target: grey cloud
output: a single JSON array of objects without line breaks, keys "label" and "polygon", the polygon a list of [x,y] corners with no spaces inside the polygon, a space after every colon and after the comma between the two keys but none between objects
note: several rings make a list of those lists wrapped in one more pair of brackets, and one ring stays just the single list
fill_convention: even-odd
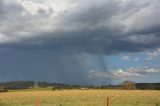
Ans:
[{"label": "grey cloud", "polygon": [[156,50],[148,52],[148,58],[145,60],[151,60],[155,59],[160,56],[160,49],[156,49]]},{"label": "grey cloud", "polygon": [[121,59],[125,61],[129,61],[130,59],[130,57],[126,55],[127,56],[122,56]]},{"label": "grey cloud", "polygon": [[113,78],[122,79],[128,79],[132,77],[132,78],[141,77],[148,76],[146,75],[159,74],[160,72],[160,68],[143,67],[142,67],[133,67],[129,68],[126,70],[125,71],[121,69],[119,69],[116,71],[109,71],[105,72],[101,71],[93,71],[95,70],[90,71],[90,73],[89,77],[92,78],[92,77],[95,78],[93,77],[104,78],[110,78],[115,79]]},{"label": "grey cloud", "polygon": [[110,79],[112,84],[117,84],[121,83],[126,80],[128,80],[136,82],[153,82],[151,83],[155,82],[159,82],[159,77],[158,77],[160,74],[160,68],[142,67],[137,67],[133,68],[130,68],[126,70],[118,69],[119,70],[109,71],[101,71],[97,70],[99,71],[94,70],[90,71],[90,75],[89,73],[88,78],[92,79],[93,80],[97,80],[97,79],[101,80],[105,80]]},{"label": "grey cloud", "polygon": [[[81,63],[81,58],[86,56],[76,57],[84,53],[94,56],[96,55],[101,62],[96,64],[102,64],[101,66],[102,70],[107,70],[107,69],[101,56],[104,55],[113,55],[126,52],[132,52],[151,51],[149,50],[160,48],[160,24],[158,20],[160,9],[159,5],[160,3],[158,0],[143,0],[139,1],[127,0],[94,0],[90,1],[82,0],[65,0],[61,1],[53,0],[6,0],[0,0],[0,52],[5,52],[9,53],[4,59],[6,58],[6,64],[14,68],[13,76],[21,76],[23,77],[18,79],[26,79],[25,74],[28,78],[33,79],[35,74],[39,72],[39,76],[34,79],[41,79],[44,75],[44,80],[50,80],[54,80],[54,78],[59,82],[66,82],[77,80],[74,82],[84,83],[90,83],[89,79],[87,78],[88,70],[95,69],[95,65],[87,66]],[[5,77],[9,80],[12,76],[7,74],[6,70],[12,71],[1,61],[3,65],[2,70]],[[17,63],[22,64],[22,65],[23,67],[16,65],[13,60],[17,60]],[[25,68],[22,72],[18,71],[25,67],[27,67],[28,63],[30,69]],[[39,58],[35,56],[39,53],[34,51],[40,51],[40,55]],[[34,58],[33,65],[29,62]],[[25,66],[21,63],[26,59],[27,62],[24,62]],[[110,82],[112,78],[105,78]],[[101,80],[96,83],[102,82],[107,80]],[[49,67],[47,64],[47,58],[49,61]],[[41,54],[42,51],[46,51],[46,53]],[[49,70],[44,73],[45,68]],[[113,76],[113,73],[109,73],[107,74]],[[42,66],[38,67],[39,64],[44,64]],[[49,56],[54,56],[50,60]],[[31,58],[27,52],[30,52]],[[10,62],[10,58],[14,59]],[[83,62],[86,59],[82,59]],[[23,55],[19,57],[18,55]],[[14,56],[9,58],[9,56]],[[21,57],[23,60],[20,60]]]},{"label": "grey cloud", "polygon": [[22,13],[24,9],[23,6],[22,6],[18,3],[17,2],[9,1],[7,3],[7,0],[6,1],[2,0],[1,2],[0,0],[0,18],[2,22],[5,21],[11,21],[15,19],[18,21],[18,18],[21,18],[17,16],[19,16],[20,13],[21,15],[21,11]]},{"label": "grey cloud", "polygon": [[[1,28],[0,32],[4,34],[8,39],[13,39],[11,45],[19,46],[26,47],[27,45],[29,49],[28,43],[33,44],[32,47],[38,48],[40,46],[48,47],[56,48],[60,45],[62,48],[66,48],[65,51],[67,50],[73,52],[77,51],[93,53],[108,54],[123,52],[130,52],[134,51],[136,52],[158,48],[160,44],[159,43],[159,23],[154,19],[158,15],[157,13],[160,9],[157,5],[158,1],[154,0],[154,2],[150,1],[152,0],[137,2],[133,2],[129,0],[125,2],[114,0],[104,1],[100,1],[94,0],[93,2],[83,1],[69,1],[68,3],[76,5],[63,11],[58,12],[56,16],[50,17],[54,14],[52,7],[47,6],[48,10],[44,9],[43,10],[43,6],[39,7],[38,14],[33,15],[28,12],[20,3],[13,2],[5,4],[1,0],[1,13],[3,13],[0,18],[2,23],[3,28]],[[31,42],[42,42],[38,46]],[[9,17],[13,20],[8,20],[1,17]],[[11,40],[7,40],[5,45],[9,45],[10,41]],[[149,8],[152,13],[148,14],[146,13]],[[147,20],[150,24],[146,25]],[[145,23],[143,19],[141,19],[145,17]],[[136,22],[142,22],[140,24]],[[139,28],[138,30],[134,28]]]},{"label": "grey cloud", "polygon": [[20,80],[26,80],[43,81],[47,81],[60,83],[75,84],[83,85],[88,84],[95,84],[87,78],[88,72],[87,70],[90,70],[90,65],[87,61],[88,58],[90,58],[89,55],[82,54],[80,55],[53,55],[54,51],[52,50],[46,51],[36,50],[32,50],[28,51],[24,50],[17,51],[11,50],[13,51],[1,51],[0,58],[1,58],[0,63],[0,71],[1,69],[0,79],[1,81]]}]

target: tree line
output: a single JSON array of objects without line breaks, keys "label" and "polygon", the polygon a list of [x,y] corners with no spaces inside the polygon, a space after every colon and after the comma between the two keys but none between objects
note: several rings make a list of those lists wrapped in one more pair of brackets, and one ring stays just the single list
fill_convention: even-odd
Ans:
[{"label": "tree line", "polygon": [[2,91],[7,92],[9,90],[14,90],[27,89],[35,87],[34,86],[34,81],[11,81],[7,82],[0,82],[0,92],[4,92]]},{"label": "tree line", "polygon": [[88,86],[83,86],[75,85],[63,84],[57,83],[41,82],[36,82],[36,83],[33,81],[10,81],[8,82],[0,82],[0,92],[7,92],[9,90],[14,90],[27,89],[31,89],[35,87],[36,86],[42,88],[52,87],[52,90],[69,89],[124,89],[131,90],[135,89],[148,90],[160,90],[160,83],[135,83],[131,81],[124,81],[122,84],[118,85],[111,85],[95,86],[92,85]]},{"label": "tree line", "polygon": [[131,81],[124,81],[122,84],[121,88],[124,89],[132,90],[133,89],[147,90],[160,90],[160,83],[135,83]]}]

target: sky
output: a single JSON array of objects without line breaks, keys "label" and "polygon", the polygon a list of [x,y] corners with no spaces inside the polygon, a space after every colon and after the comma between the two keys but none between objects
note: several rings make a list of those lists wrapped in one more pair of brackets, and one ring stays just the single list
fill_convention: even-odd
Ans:
[{"label": "sky", "polygon": [[0,0],[0,82],[4,81],[23,80],[44,81],[69,84],[84,85],[95,85],[118,84],[126,80],[137,82],[160,82],[160,23],[159,19],[160,15],[160,0],[79,0]]}]

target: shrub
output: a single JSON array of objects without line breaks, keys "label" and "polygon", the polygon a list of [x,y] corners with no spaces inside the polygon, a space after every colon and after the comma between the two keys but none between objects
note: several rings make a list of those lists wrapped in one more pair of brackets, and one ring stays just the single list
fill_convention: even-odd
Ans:
[{"label": "shrub", "polygon": [[124,81],[122,85],[122,89],[129,90],[137,89],[136,88],[135,83],[131,81]]},{"label": "shrub", "polygon": [[52,91],[58,90],[54,87],[53,86]]},{"label": "shrub", "polygon": [[4,87],[0,87],[0,92],[8,92],[8,89]]}]

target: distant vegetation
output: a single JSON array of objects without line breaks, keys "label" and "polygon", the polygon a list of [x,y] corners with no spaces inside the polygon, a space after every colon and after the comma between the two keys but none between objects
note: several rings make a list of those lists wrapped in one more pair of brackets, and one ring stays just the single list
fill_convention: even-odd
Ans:
[{"label": "distant vegetation", "polygon": [[76,89],[81,88],[81,86],[75,85],[63,84],[55,83],[41,82],[37,82],[37,85],[40,87],[44,88],[49,87],[53,87],[53,89]]},{"label": "distant vegetation", "polygon": [[34,82],[32,81],[12,81],[8,82],[2,82],[0,83],[0,87],[1,91],[0,89],[1,92],[4,91],[12,90],[25,89],[33,88],[34,86]]},{"label": "distant vegetation", "polygon": [[136,87],[137,89],[146,90],[160,90],[160,83],[136,83]]},{"label": "distant vegetation", "polygon": [[34,88],[35,86],[40,88],[44,88],[51,87],[53,91],[54,90],[69,89],[119,89],[132,90],[136,89],[147,90],[160,90],[160,83],[135,83],[131,81],[125,81],[120,85],[111,85],[95,86],[83,86],[73,85],[65,84],[53,83],[43,82],[39,82],[35,83],[34,81],[12,81],[8,82],[1,82],[0,85],[0,92],[7,92],[8,90],[12,90],[29,89]]},{"label": "distant vegetation", "polygon": [[129,90],[133,90],[137,88],[135,83],[131,81],[124,81],[121,86],[122,89]]},{"label": "distant vegetation", "polygon": [[8,89],[4,87],[0,87],[0,92],[8,92]]}]

